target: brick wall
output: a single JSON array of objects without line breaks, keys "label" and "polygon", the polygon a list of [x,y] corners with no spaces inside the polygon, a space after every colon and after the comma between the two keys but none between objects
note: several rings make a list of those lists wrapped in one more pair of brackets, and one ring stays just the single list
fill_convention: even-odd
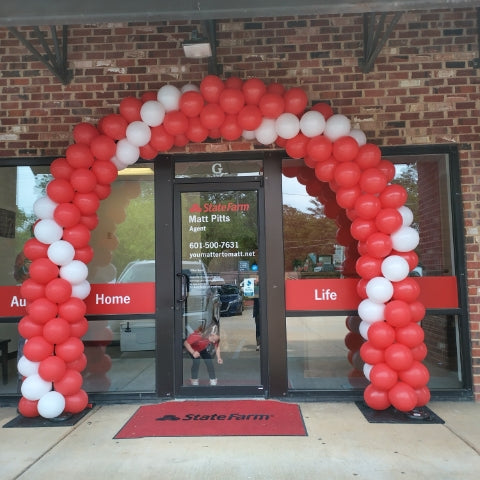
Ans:
[{"label": "brick wall", "polygon": [[[473,362],[476,398],[480,401],[480,253],[478,163],[480,158],[479,139],[479,72],[472,68],[472,61],[479,56],[475,8],[404,13],[379,56],[371,73],[363,74],[357,64],[363,53],[363,18],[359,15],[308,16],[217,21],[218,59],[223,66],[224,76],[259,77],[267,82],[276,81],[287,87],[302,86],[311,101],[329,101],[336,112],[346,114],[356,126],[364,130],[369,141],[381,145],[459,143],[461,151],[461,171],[464,206]],[[2,114],[0,127],[1,157],[61,155],[72,140],[72,127],[82,121],[95,123],[102,117],[116,110],[121,99],[159,88],[167,82],[180,86],[189,82],[199,82],[207,73],[207,61],[184,59],[181,43],[197,25],[193,22],[172,22],[71,26],[69,30],[69,67],[73,70],[74,80],[65,87],[6,30],[0,27],[0,107]],[[217,142],[186,146],[188,151],[242,150],[256,147],[251,143],[239,141],[230,143]]]}]

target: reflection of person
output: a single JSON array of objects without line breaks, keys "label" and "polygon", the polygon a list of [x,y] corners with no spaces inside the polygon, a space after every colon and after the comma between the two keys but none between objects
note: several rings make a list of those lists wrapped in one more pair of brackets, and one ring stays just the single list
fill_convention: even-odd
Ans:
[{"label": "reflection of person", "polygon": [[22,250],[16,257],[14,267],[14,276],[15,280],[19,283],[23,283],[29,276],[29,269],[31,261],[27,258]]},{"label": "reflection of person", "polygon": [[184,342],[184,346],[191,356],[193,360],[191,370],[191,384],[195,386],[199,384],[198,376],[200,364],[200,357],[204,360],[208,372],[210,385],[217,385],[217,380],[213,363],[212,356],[210,352],[210,347],[213,346],[216,354],[218,364],[222,364],[223,360],[221,357],[219,342],[220,342],[220,338],[216,331],[204,332],[200,329],[198,329],[188,336]]},{"label": "reflection of person", "polygon": [[255,323],[256,339],[256,351],[260,350],[260,311],[259,298],[257,297],[253,299],[253,315]]}]

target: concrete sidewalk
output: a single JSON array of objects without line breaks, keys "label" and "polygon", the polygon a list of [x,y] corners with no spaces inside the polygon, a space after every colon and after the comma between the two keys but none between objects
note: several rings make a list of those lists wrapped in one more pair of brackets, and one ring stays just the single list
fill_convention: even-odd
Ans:
[{"label": "concrete sidewalk", "polygon": [[[212,437],[176,438],[168,437],[119,440],[112,439],[137,409],[139,405],[120,405],[96,406],[73,427],[66,426],[39,428],[0,428],[0,479],[45,480],[49,479],[86,480],[106,479],[110,476],[120,479],[182,479],[193,478],[213,480],[282,479],[307,479],[340,480],[353,478],[369,480],[382,479],[476,480],[480,478],[480,404],[461,402],[431,402],[428,407],[444,420],[446,424],[389,424],[369,423],[354,403],[299,403],[309,436],[303,437]],[[16,407],[0,407],[0,425],[2,426],[17,416]]]}]

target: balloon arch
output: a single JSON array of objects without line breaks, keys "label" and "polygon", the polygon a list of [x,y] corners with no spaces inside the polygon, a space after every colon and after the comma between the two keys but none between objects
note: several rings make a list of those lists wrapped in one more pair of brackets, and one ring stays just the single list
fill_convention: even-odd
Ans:
[{"label": "balloon arch", "polygon": [[327,103],[317,103],[307,112],[307,94],[298,87],[286,89],[278,83],[266,84],[255,77],[244,81],[235,77],[224,80],[210,74],[202,80],[199,87],[189,84],[180,89],[166,85],[139,98],[127,97],[120,102],[119,112],[102,117],[97,126],[83,122],[73,128],[74,143],[66,149],[65,158],[56,158],[49,167],[53,178],[46,188],[46,195],[35,202],[34,237],[24,244],[24,254],[31,260],[30,277],[21,285],[21,294],[27,300],[26,315],[20,320],[18,330],[26,342],[17,369],[23,377],[18,411],[24,416],[54,418],[64,413],[79,413],[88,406],[88,395],[83,389],[82,371],[88,366],[82,339],[88,328],[85,299],[90,293],[87,264],[94,258],[89,236],[99,222],[96,212],[102,200],[108,197],[119,170],[126,168],[140,159],[152,160],[161,152],[211,138],[254,140],[265,146],[278,145],[293,159],[303,159],[304,166],[283,169],[286,176],[298,178],[309,194],[323,203],[326,216],[338,224],[337,242],[345,247],[344,276],[360,277],[357,288],[360,299],[357,315],[346,318],[348,357],[353,367],[370,381],[364,392],[364,399],[372,409],[382,410],[392,406],[403,412],[427,404],[430,398],[428,386],[429,372],[422,362],[426,355],[423,330],[419,324],[425,313],[425,307],[418,301],[419,285],[407,274],[417,266],[418,258],[414,251],[419,241],[419,234],[410,226],[414,216],[406,205],[407,193],[403,186],[391,184],[395,174],[393,163],[381,158],[380,147],[367,143],[364,132],[352,128],[349,118],[335,113]]}]

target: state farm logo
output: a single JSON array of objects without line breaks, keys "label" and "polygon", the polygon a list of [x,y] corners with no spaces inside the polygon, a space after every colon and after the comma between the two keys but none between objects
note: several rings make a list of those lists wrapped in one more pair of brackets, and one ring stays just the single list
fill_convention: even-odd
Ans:
[{"label": "state farm logo", "polygon": [[220,212],[245,212],[249,211],[250,204],[246,203],[237,203],[231,202],[221,203],[215,204],[217,203],[206,202],[202,206],[197,203],[192,204],[189,210],[190,213],[197,213]]},{"label": "state farm logo", "polygon": [[188,413],[184,417],[180,417],[171,414],[167,414],[163,416],[155,419],[158,421],[228,421],[267,421],[273,417],[273,415],[265,414],[253,413],[249,414],[231,413],[227,415],[212,413],[214,414],[207,414],[209,415],[201,414]]}]

